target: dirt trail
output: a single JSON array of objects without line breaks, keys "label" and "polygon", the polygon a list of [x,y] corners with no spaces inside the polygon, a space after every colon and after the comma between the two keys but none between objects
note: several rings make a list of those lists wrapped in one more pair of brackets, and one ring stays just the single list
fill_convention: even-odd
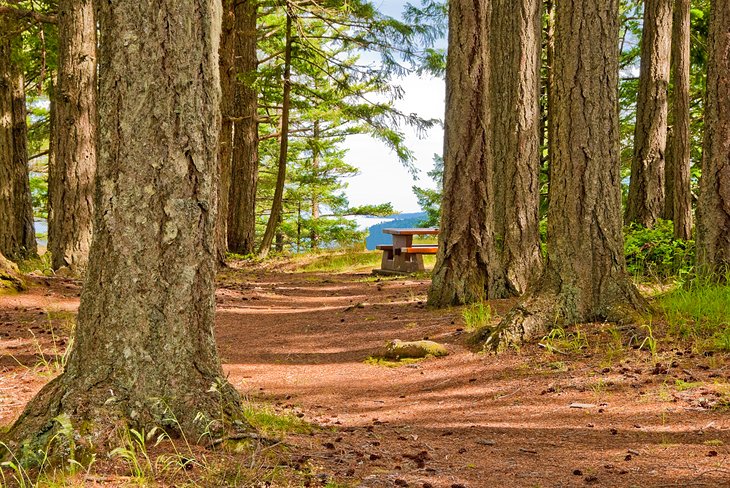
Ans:
[{"label": "dirt trail", "polygon": [[[497,357],[472,352],[467,346],[460,309],[432,311],[425,308],[426,280],[405,279],[376,282],[366,274],[265,273],[228,270],[221,275],[218,292],[217,337],[220,353],[231,382],[245,395],[291,410],[311,422],[326,427],[311,435],[291,435],[293,465],[312,465],[320,476],[311,479],[314,487],[329,479],[365,487],[410,486],[423,487],[730,486],[730,415],[716,403],[730,393],[727,357],[706,357],[687,351],[665,350],[659,358],[667,368],[656,368],[648,352],[629,349],[608,357],[598,343],[603,336],[589,333],[587,350],[570,356],[554,355],[533,346]],[[51,343],[50,323],[57,335],[77,305],[78,284],[60,280],[41,280],[29,292],[0,299],[0,425],[9,423],[47,379],[15,361],[31,366],[37,363],[36,344],[48,351]],[[364,362],[389,339],[420,339],[425,337],[448,345],[450,356],[392,368]],[[500,314],[511,305],[508,301],[490,304]]]}]

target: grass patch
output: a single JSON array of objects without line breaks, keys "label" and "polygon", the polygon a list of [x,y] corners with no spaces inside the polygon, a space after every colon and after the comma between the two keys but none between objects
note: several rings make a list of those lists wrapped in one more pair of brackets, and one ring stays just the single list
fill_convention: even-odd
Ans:
[{"label": "grass patch", "polygon": [[481,300],[466,306],[461,313],[465,323],[465,330],[468,332],[475,332],[485,328],[489,325],[492,318],[492,311],[489,305],[484,303],[485,302]]},{"label": "grass patch", "polygon": [[587,348],[589,345],[586,333],[577,326],[574,331],[567,331],[562,328],[558,327],[551,330],[547,335],[543,337],[540,343],[548,352],[562,354],[573,354],[578,353]]},{"label": "grass patch", "polygon": [[692,341],[702,350],[730,351],[730,285],[703,283],[693,283],[686,287],[678,289],[668,294],[659,300],[659,304],[664,312],[668,327],[668,334],[679,339]]},{"label": "grass patch", "polygon": [[245,418],[261,435],[272,437],[282,437],[287,434],[292,433],[310,433],[313,429],[312,425],[306,422],[292,413],[288,412],[277,412],[271,406],[251,403],[245,403],[243,413]]},{"label": "grass patch", "polygon": [[296,272],[343,272],[361,268],[374,268],[379,267],[381,259],[381,253],[374,251],[344,251],[340,252],[333,252],[321,253],[294,258],[303,260],[302,265],[297,267]]},{"label": "grass patch", "polygon": [[377,357],[372,356],[365,359],[364,363],[371,365],[391,368],[400,367],[405,365],[417,363],[422,361],[426,358],[403,358],[399,360],[393,360]]}]

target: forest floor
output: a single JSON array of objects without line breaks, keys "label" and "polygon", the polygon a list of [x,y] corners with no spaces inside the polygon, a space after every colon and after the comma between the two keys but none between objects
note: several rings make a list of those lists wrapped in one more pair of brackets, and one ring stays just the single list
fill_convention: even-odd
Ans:
[{"label": "forest floor", "polygon": [[[442,487],[545,487],[600,486],[611,487],[730,486],[730,366],[727,355],[707,355],[675,343],[648,343],[637,328],[619,329],[608,324],[587,324],[544,340],[543,347],[532,345],[497,356],[481,353],[469,344],[462,308],[438,311],[425,308],[428,278],[378,279],[365,270],[341,273],[292,272],[282,265],[227,269],[219,277],[216,331],[219,350],[228,378],[254,407],[263,428],[282,425],[282,443],[251,453],[196,453],[216,467],[214,472],[181,471],[169,476],[150,473],[142,480],[121,461],[109,464],[99,461],[93,472],[66,480],[67,486],[121,486],[140,484],[217,486]],[[9,425],[38,390],[58,372],[78,304],[79,283],[68,279],[37,277],[28,291],[0,298],[0,427]],[[449,356],[398,365],[369,360],[389,339],[413,340],[427,338],[447,345]],[[489,302],[496,319],[514,303],[510,301]],[[155,448],[150,448],[148,466],[155,471]],[[247,466],[246,482],[240,465]],[[659,323],[652,334],[658,338]]]}]

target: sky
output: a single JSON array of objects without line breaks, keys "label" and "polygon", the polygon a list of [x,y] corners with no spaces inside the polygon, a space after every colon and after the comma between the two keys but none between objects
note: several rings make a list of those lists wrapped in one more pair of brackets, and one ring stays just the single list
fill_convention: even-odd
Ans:
[{"label": "sky", "polygon": [[[395,154],[382,143],[366,135],[350,136],[343,146],[349,150],[344,160],[359,169],[359,174],[345,180],[348,186],[345,192],[352,206],[390,202],[396,210],[403,213],[421,211],[411,187],[415,184],[422,187],[434,188],[435,184],[426,173],[433,168],[433,154],[441,154],[443,149],[443,127],[438,125],[419,137],[415,130],[407,126],[401,128],[406,135],[407,146],[415,155],[414,165],[419,171],[417,180],[400,162]],[[421,77],[411,75],[392,81],[404,89],[404,97],[395,103],[396,108],[405,113],[415,113],[424,118],[443,119],[444,113],[445,88],[443,80],[425,75]],[[385,14],[399,18],[406,0],[375,0],[375,5]]]}]

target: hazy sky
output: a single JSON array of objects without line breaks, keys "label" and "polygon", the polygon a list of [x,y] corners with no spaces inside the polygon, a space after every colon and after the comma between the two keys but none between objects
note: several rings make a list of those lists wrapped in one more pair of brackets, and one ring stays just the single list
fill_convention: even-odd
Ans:
[{"label": "hazy sky", "polygon": [[[435,186],[426,172],[433,168],[433,154],[441,154],[443,149],[443,128],[437,125],[420,139],[412,128],[406,127],[402,128],[407,135],[407,145],[415,153],[415,166],[420,169],[418,182],[399,161],[396,155],[382,143],[365,135],[349,137],[345,145],[349,150],[345,160],[360,170],[360,174],[347,180],[348,186],[346,193],[352,206],[391,202],[396,210],[403,212],[412,212],[421,210],[411,189],[414,184],[430,187]],[[411,76],[393,81],[404,89],[405,95],[403,99],[397,102],[396,107],[404,113],[415,113],[425,118],[443,119],[445,90],[443,80],[435,78]],[[385,15],[399,16],[406,1],[400,0],[376,0],[375,3]],[[416,5],[419,0],[410,0]]]}]

